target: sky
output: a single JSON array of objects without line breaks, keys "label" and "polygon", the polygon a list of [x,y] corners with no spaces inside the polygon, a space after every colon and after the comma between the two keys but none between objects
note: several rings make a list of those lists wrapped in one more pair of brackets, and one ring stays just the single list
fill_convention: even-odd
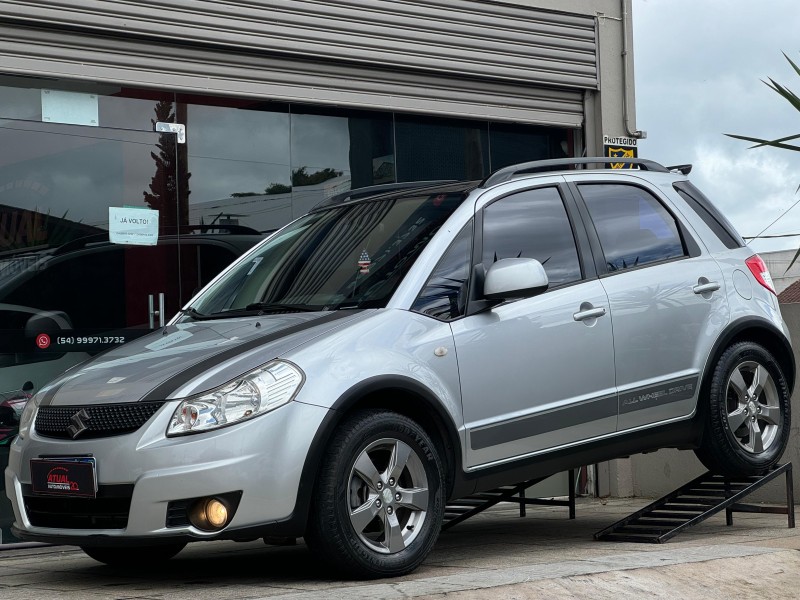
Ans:
[{"label": "sky", "polygon": [[[756,236],[800,198],[800,152],[768,148],[749,149],[752,144],[724,136],[725,132],[769,139],[800,133],[800,113],[761,81],[771,78],[800,94],[800,78],[782,55],[783,51],[800,65],[800,1],[790,0],[633,0],[634,54],[637,129],[647,131],[647,138],[639,142],[639,156],[669,165],[690,163],[694,166],[690,179],[723,211],[743,236]],[[800,203],[766,231],[763,235],[800,234]],[[749,242],[757,252],[800,247],[800,236]]]}]

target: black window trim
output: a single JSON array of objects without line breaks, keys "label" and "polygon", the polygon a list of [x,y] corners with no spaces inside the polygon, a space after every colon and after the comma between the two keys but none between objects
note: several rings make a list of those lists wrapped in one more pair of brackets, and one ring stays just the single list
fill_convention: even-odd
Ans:
[{"label": "black window trim", "polygon": [[[575,198],[580,213],[585,220],[587,232],[589,236],[596,269],[600,278],[605,278],[673,262],[699,257],[702,253],[700,247],[683,222],[657,191],[639,183],[627,181],[614,181],[605,179],[603,180],[590,180],[570,181],[568,185]],[[683,256],[654,261],[616,271],[609,271],[598,233],[579,188],[584,185],[621,185],[638,188],[653,197],[674,220],[679,234],[684,252]]]},{"label": "black window trim", "polygon": [[474,215],[459,229],[445,250],[441,255],[422,286],[419,290],[409,311],[438,321],[444,323],[451,323],[463,318],[469,314],[469,302],[471,295],[473,284],[473,278],[471,273],[468,273],[467,280],[466,300],[464,313],[454,318],[442,318],[414,309],[413,305],[422,293],[427,287],[433,275],[445,259],[446,254],[451,250],[457,239],[468,226],[472,226],[470,261],[467,271],[471,271],[472,259],[474,256],[476,233],[475,225],[476,221]]},{"label": "black window trim", "polygon": [[673,183],[673,187],[687,205],[705,224],[714,233],[721,243],[729,249],[744,247],[746,243],[733,226],[703,193],[687,179]]},{"label": "black window trim", "polygon": [[581,284],[598,277],[590,246],[590,239],[586,232],[583,219],[580,215],[572,193],[564,181],[538,184],[512,190],[494,198],[475,211],[473,231],[473,255],[467,309],[464,316],[468,316],[482,312],[488,307],[500,306],[525,299],[509,300],[498,305],[489,303],[478,296],[478,290],[482,290],[485,271],[482,260],[483,250],[483,215],[485,210],[496,202],[513,195],[533,190],[547,188],[555,188],[562,200],[575,243],[581,275],[580,279],[547,288],[543,294]]}]

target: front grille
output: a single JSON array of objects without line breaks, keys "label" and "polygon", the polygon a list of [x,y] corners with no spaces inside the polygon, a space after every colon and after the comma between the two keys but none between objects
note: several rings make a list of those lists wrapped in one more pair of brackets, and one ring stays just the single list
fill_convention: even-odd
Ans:
[{"label": "front grille", "polygon": [[37,496],[25,494],[24,499],[25,511],[31,524],[38,527],[73,529],[125,529],[127,524],[134,485],[112,485],[108,486],[99,486],[97,498],[72,498]]},{"label": "front grille", "polygon": [[162,400],[157,402],[136,402],[132,403],[76,406],[44,406],[39,408],[35,422],[35,429],[38,434],[46,437],[68,439],[74,438],[69,431],[70,426],[76,426],[73,417],[83,410],[89,418],[82,417],[78,420],[87,428],[76,437],[83,439],[106,437],[125,434],[135,431],[151,418],[164,403]]}]

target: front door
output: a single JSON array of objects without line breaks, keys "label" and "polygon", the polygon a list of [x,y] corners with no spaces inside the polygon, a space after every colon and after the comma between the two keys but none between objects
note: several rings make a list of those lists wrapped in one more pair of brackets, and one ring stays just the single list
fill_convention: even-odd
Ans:
[{"label": "front door", "polygon": [[506,303],[487,311],[452,322],[462,388],[462,400],[467,434],[466,467],[484,466],[615,432],[617,413],[611,321],[606,294],[598,278],[587,278],[577,250],[573,226],[557,185],[520,191],[501,198],[486,207],[477,222],[482,224],[479,238],[482,248],[480,256],[484,269],[499,259],[518,257],[535,258],[545,266],[550,286],[546,292],[531,298]]}]

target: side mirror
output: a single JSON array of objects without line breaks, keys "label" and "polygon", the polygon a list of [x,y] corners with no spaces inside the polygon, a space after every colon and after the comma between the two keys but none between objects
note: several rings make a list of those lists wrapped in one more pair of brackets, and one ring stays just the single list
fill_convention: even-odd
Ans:
[{"label": "side mirror", "polygon": [[547,275],[544,268],[540,262],[534,259],[526,258],[513,258],[499,260],[491,265],[485,275],[483,297],[489,300],[508,300],[529,297],[545,291],[549,284]]},{"label": "side mirror", "polygon": [[61,311],[40,311],[29,318],[25,325],[25,333],[29,335],[34,335],[41,332],[52,333],[56,333],[62,330],[71,329],[72,325],[67,314]]}]

